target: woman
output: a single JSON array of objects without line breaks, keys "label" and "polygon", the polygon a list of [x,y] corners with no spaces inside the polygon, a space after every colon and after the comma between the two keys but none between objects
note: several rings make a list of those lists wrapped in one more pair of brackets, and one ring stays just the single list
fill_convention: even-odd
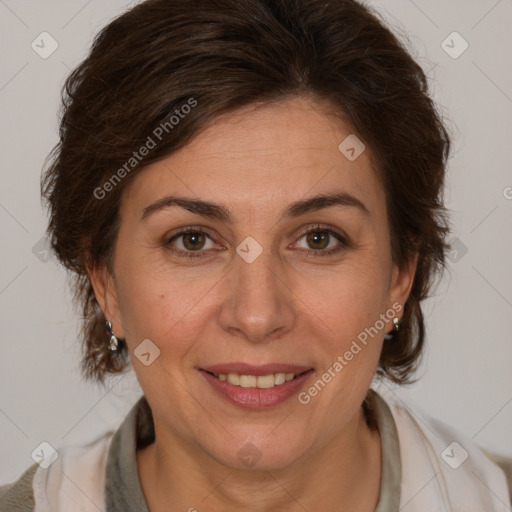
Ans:
[{"label": "woman", "polygon": [[486,454],[470,440],[440,422],[421,424],[397,401],[370,388],[374,377],[402,384],[410,382],[421,355],[425,332],[421,304],[444,265],[448,227],[442,196],[449,137],[426,91],[426,76],[385,26],[356,1],[268,0],[148,0],[111,22],[96,38],[89,56],[67,79],[60,137],[43,180],[43,194],[51,209],[49,231],[57,257],[76,276],[76,293],[84,309],[83,376],[97,382],[132,365],[144,393],[116,432],[110,432],[85,447],[65,447],[27,470],[17,481],[1,489],[2,510],[207,511],[339,510],[350,511],[504,511],[510,508],[510,460]]}]

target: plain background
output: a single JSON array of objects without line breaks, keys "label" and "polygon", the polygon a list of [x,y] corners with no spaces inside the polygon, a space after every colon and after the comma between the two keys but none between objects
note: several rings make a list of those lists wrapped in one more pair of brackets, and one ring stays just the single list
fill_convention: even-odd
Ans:
[{"label": "plain background", "polygon": [[[387,0],[373,3],[399,34],[409,34],[408,46],[431,79],[431,91],[448,121],[453,138],[453,151],[447,178],[446,205],[452,211],[453,235],[450,267],[434,296],[425,305],[428,341],[418,383],[408,388],[391,390],[418,414],[435,416],[489,449],[512,456],[512,267],[511,263],[512,245],[512,71],[512,2],[491,0]],[[133,373],[110,380],[106,390],[81,381],[79,370],[80,349],[76,338],[79,318],[72,305],[65,271],[45,252],[46,217],[40,204],[39,181],[44,159],[57,140],[59,96],[64,77],[85,57],[95,32],[132,4],[126,1],[69,0],[1,0],[0,7],[1,69],[0,73],[1,143],[0,234],[2,243],[0,271],[1,352],[0,363],[0,483],[15,480],[33,461],[29,455],[44,440],[53,445],[85,443],[108,429],[116,428],[142,392]],[[30,46],[42,32],[48,32],[58,43],[58,49],[44,60]],[[453,59],[466,43],[470,45],[464,53]],[[452,46],[450,57],[441,44]]]}]

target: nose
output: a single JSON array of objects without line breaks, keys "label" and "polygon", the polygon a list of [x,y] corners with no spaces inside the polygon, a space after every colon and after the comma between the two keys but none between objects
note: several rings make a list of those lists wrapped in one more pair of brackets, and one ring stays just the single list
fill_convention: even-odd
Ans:
[{"label": "nose", "polygon": [[287,283],[279,258],[271,253],[269,249],[265,250],[253,261],[249,263],[237,254],[234,258],[233,267],[226,277],[223,285],[225,289],[224,295],[225,299],[220,310],[219,319],[222,329],[234,336],[242,337],[253,343],[266,343],[284,335],[292,329],[297,318],[296,309],[293,303],[294,296],[289,283]]}]

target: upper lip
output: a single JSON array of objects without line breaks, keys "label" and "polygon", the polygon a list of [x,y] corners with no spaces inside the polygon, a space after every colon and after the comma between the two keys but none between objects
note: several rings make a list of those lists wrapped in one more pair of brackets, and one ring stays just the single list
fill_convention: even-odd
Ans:
[{"label": "upper lip", "polygon": [[299,374],[311,369],[313,367],[291,364],[271,363],[258,366],[241,362],[234,362],[230,363],[223,363],[202,367],[200,369],[213,373],[220,374],[227,374],[232,373],[237,374],[258,376],[270,374],[283,373],[292,373]]}]

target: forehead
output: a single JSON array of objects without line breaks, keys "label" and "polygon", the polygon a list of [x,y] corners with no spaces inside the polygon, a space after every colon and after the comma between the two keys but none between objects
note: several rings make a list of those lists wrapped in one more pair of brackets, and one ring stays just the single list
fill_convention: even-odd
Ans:
[{"label": "forehead", "polygon": [[[360,199],[370,211],[382,208],[384,204],[383,191],[371,162],[368,147],[354,160],[352,152],[346,153],[347,146],[354,146],[355,136],[340,119],[326,116],[325,105],[303,97],[258,107],[250,106],[222,116],[198,135],[187,145],[165,159],[150,165],[138,174],[124,193],[123,206],[141,210],[166,194],[178,194],[226,204],[233,211],[242,214],[273,212],[273,205],[281,210],[283,205],[307,196],[343,191]],[[357,152],[361,151],[361,147],[354,147]]]}]

